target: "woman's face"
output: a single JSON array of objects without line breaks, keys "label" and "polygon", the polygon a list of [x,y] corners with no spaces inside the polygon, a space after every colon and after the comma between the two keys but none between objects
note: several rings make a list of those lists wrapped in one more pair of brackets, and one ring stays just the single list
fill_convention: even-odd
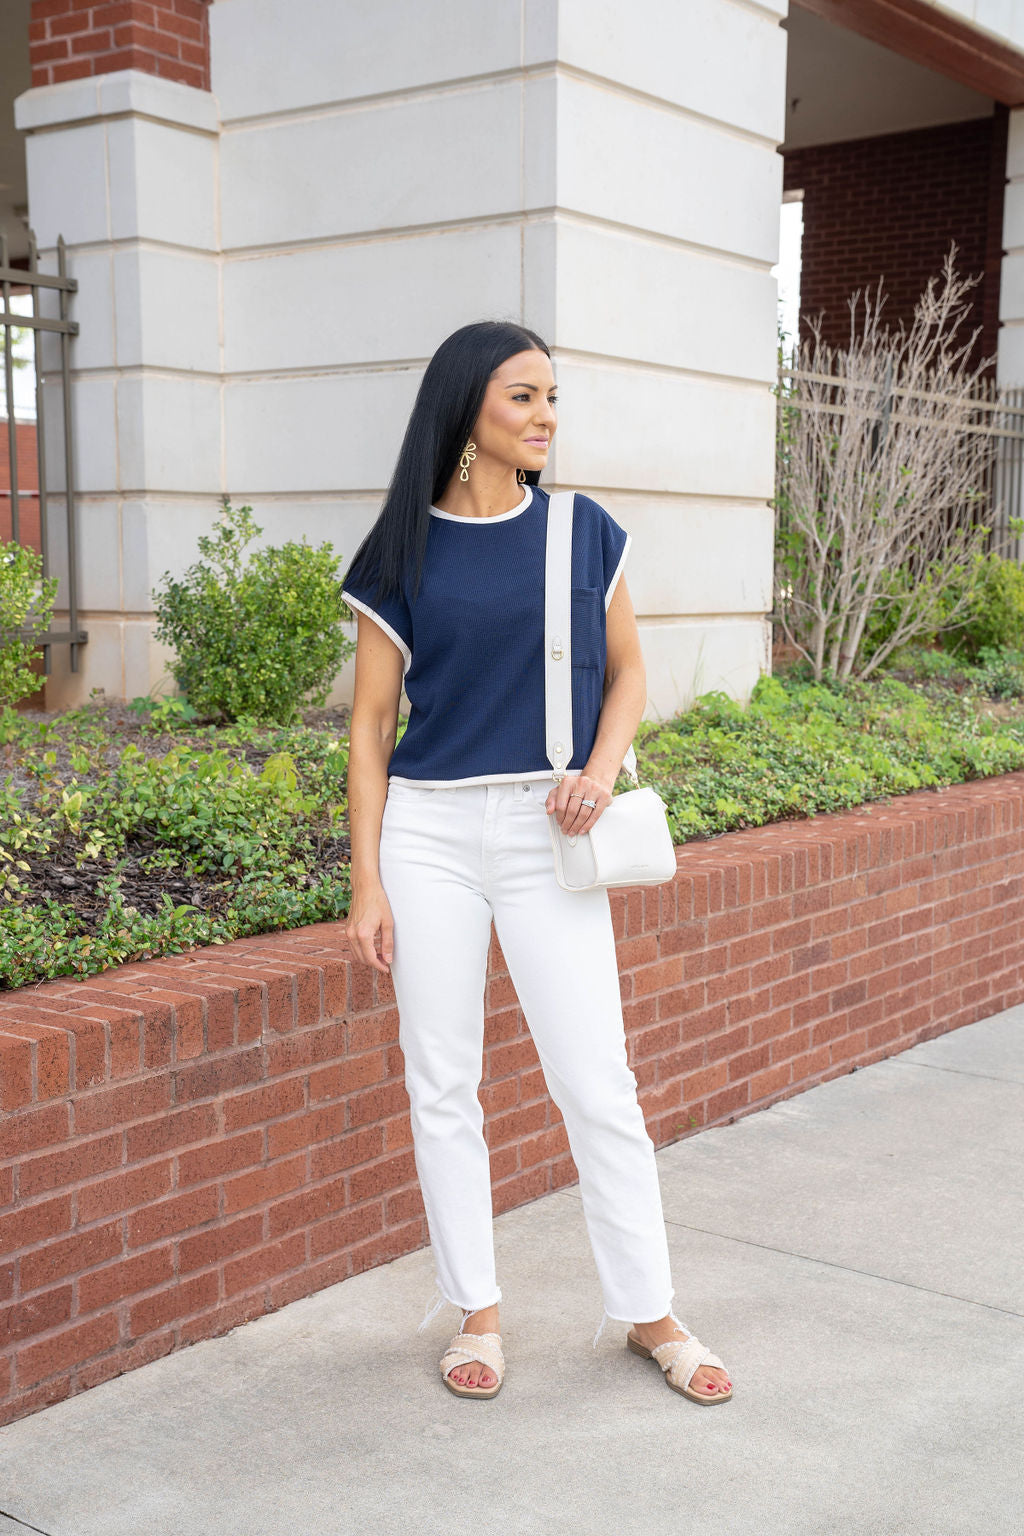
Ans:
[{"label": "woman's face", "polygon": [[540,349],[529,349],[510,357],[496,369],[489,382],[472,437],[477,446],[477,463],[486,457],[514,472],[520,468],[530,471],[543,469],[557,424],[555,384],[550,357]]}]

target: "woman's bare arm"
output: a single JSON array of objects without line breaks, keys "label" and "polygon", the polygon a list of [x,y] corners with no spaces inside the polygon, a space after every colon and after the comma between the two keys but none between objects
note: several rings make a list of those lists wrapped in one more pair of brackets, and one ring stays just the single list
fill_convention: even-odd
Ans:
[{"label": "woman's bare arm", "polygon": [[[612,800],[614,786],[626,751],[633,739],[647,701],[645,667],[634,610],[624,576],[620,575],[606,613],[606,663],[602,704],[594,744],[580,775],[566,778],[547,795],[547,812],[556,814],[562,830],[567,833],[588,832]],[[593,810],[582,805],[581,796],[596,801]]]},{"label": "woman's bare arm", "polygon": [[[403,675],[403,657],[397,646],[370,617],[358,611],[354,698],[351,717],[348,771],[348,808],[351,854],[352,899],[346,933],[358,957],[385,972],[393,954],[393,922],[389,904],[380,882],[379,851],[383,813],[387,795],[387,766],[395,746]],[[374,938],[380,929],[382,958],[378,957]]]}]

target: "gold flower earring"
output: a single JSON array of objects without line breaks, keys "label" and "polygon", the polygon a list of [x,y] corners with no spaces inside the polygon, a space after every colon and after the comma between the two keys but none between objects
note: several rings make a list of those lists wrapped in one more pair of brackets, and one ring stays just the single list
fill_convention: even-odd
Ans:
[{"label": "gold flower earring", "polygon": [[469,477],[469,461],[476,459],[476,443],[469,441],[464,450],[460,460],[461,468],[460,479],[464,482],[468,481]]}]

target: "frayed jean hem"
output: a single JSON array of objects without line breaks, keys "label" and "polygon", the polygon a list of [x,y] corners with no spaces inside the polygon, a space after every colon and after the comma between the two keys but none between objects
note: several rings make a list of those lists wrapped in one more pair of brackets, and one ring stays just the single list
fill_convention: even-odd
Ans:
[{"label": "frayed jean hem", "polygon": [[422,1332],[442,1308],[447,1305],[457,1306],[464,1314],[463,1321],[472,1313],[482,1310],[487,1306],[496,1305],[502,1300],[502,1294],[499,1286],[496,1295],[490,1302],[486,1302],[478,1306],[467,1308],[445,1296],[438,1285],[428,1306],[426,1314],[417,1328],[417,1332]]}]

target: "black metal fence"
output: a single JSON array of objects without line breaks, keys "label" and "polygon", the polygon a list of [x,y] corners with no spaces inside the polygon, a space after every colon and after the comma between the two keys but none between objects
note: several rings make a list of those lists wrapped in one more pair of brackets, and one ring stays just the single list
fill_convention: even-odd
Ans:
[{"label": "black metal fence", "polygon": [[[36,500],[38,511],[38,538],[44,578],[52,574],[53,556],[50,538],[44,389],[43,334],[56,334],[59,346],[60,411],[61,441],[64,465],[64,515],[62,535],[66,560],[66,594],[58,594],[59,609],[68,613],[67,630],[50,629],[34,637],[42,643],[44,672],[51,672],[50,647],[56,642],[70,645],[70,671],[78,672],[78,649],[89,637],[79,624],[78,607],[73,424],[69,354],[70,338],[78,333],[78,324],[68,317],[70,296],[77,290],[77,281],[67,274],[65,241],[58,237],[56,275],[40,272],[36,239],[30,231],[28,269],[11,267],[6,239],[0,234],[0,326],[3,330],[3,383],[9,464],[8,484],[0,487],[0,531],[18,543],[27,543],[27,520],[23,514],[23,503]],[[33,332],[36,414],[34,477],[20,461],[14,397],[14,359],[11,332],[25,328]],[[32,307],[28,313],[13,312],[11,304],[14,291],[29,293]],[[44,297],[49,295],[55,314],[43,315]],[[26,487],[30,478],[36,478],[36,487]],[[55,501],[62,493],[51,493]]]},{"label": "black metal fence", "polygon": [[[976,499],[970,507],[948,509],[951,527],[967,518],[974,524],[984,524],[989,528],[985,548],[1024,563],[1024,537],[1013,527],[1015,520],[1024,517],[1024,386],[999,385],[993,378],[975,381],[969,403],[968,420],[955,428],[963,438],[982,439],[975,461],[982,464]],[[847,392],[852,386],[840,371],[831,376],[785,366],[778,369],[779,412],[786,408],[823,410],[838,421],[850,411]],[[891,384],[891,376],[887,377],[876,408],[869,411],[861,405],[858,413],[871,421],[872,452],[881,449],[892,412],[912,408],[914,399],[927,402],[931,419],[943,402],[942,394],[913,391]],[[800,383],[824,386],[828,393],[823,399],[821,389],[813,402],[801,394]],[[784,514],[778,513],[779,527],[784,521]]]}]

